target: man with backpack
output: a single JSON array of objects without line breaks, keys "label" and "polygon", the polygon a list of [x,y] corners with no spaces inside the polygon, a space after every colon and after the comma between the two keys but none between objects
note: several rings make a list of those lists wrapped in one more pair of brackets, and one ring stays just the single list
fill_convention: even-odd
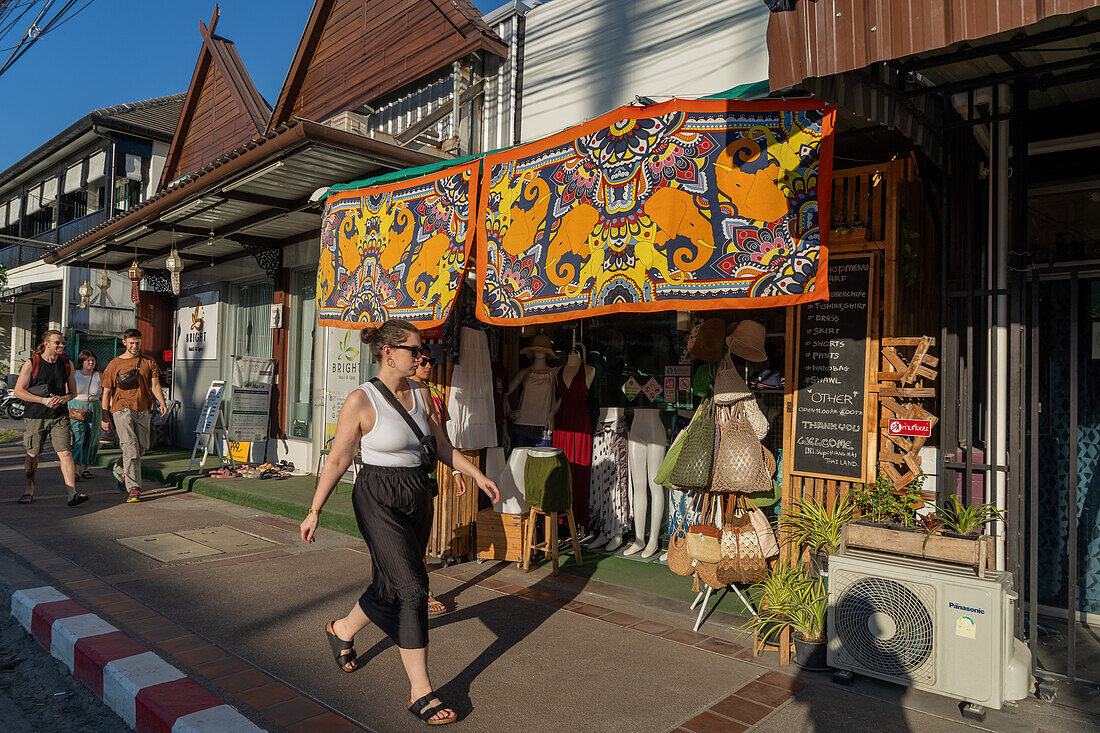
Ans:
[{"label": "man with backpack", "polygon": [[150,446],[150,413],[154,398],[159,404],[162,417],[168,410],[159,382],[160,368],[153,359],[141,353],[142,333],[136,329],[127,329],[123,335],[124,353],[112,360],[103,371],[101,379],[102,389],[103,431],[108,430],[113,419],[122,455],[112,468],[119,490],[127,492],[126,502],[139,502],[141,495],[141,458]]},{"label": "man with backpack", "polygon": [[62,333],[56,330],[47,330],[30,358],[21,367],[14,391],[16,396],[26,404],[24,419],[25,474],[27,483],[27,490],[18,501],[22,504],[31,504],[34,500],[36,471],[45,440],[48,435],[59,459],[68,495],[68,506],[75,507],[90,497],[75,490],[75,467],[71,451],[73,440],[67,404],[76,394],[74,370],[70,360],[64,355],[65,343]]}]

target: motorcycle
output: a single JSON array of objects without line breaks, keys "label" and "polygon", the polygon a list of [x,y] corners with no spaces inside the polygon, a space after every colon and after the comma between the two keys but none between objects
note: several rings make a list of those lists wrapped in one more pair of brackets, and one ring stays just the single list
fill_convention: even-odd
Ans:
[{"label": "motorcycle", "polygon": [[15,397],[14,391],[10,391],[4,393],[0,399],[0,417],[18,420],[23,418],[25,413],[25,403],[21,400]]}]

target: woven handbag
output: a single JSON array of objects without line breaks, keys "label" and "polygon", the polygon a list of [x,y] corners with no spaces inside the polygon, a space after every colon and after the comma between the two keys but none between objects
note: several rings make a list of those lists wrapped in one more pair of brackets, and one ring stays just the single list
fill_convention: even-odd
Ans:
[{"label": "woven handbag", "polygon": [[721,531],[710,525],[693,525],[688,529],[686,537],[686,547],[689,557],[693,560],[706,563],[717,563],[721,558]]},{"label": "woven handbag", "polygon": [[727,584],[721,578],[718,570],[720,563],[708,563],[700,562],[696,563],[695,570],[697,577],[708,586],[716,590],[724,589]]},{"label": "woven handbag", "polygon": [[671,486],[670,476],[674,467],[679,459],[685,435],[686,429],[679,433],[666,453],[664,458],[654,478],[654,482],[667,488]]},{"label": "woven handbag", "polygon": [[679,454],[669,476],[669,481],[673,486],[687,490],[705,489],[710,483],[715,444],[715,405],[712,397],[707,396],[701,403],[684,433],[680,442]]},{"label": "woven handbag", "polygon": [[755,507],[750,508],[742,494],[735,494],[727,504],[726,521],[722,532],[721,547],[722,558],[717,565],[718,579],[726,584],[735,583],[756,583],[763,579],[767,572],[767,562],[751,517],[751,512]]},{"label": "woven handbag", "polygon": [[770,454],[761,444],[744,413],[743,400],[728,406],[718,406],[716,412],[718,443],[715,453],[710,491],[714,493],[752,493],[764,491],[770,488],[771,476],[775,469],[774,457],[771,461],[771,472],[767,467],[765,453]]},{"label": "woven handbag", "polygon": [[686,512],[680,523],[676,529],[670,536],[666,559],[670,571],[681,576],[690,576],[693,572],[692,559],[688,554],[686,545],[687,541],[685,524],[688,517]]}]

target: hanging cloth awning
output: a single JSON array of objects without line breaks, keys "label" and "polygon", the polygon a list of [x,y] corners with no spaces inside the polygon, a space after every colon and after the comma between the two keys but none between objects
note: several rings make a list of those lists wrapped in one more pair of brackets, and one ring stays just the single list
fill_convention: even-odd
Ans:
[{"label": "hanging cloth awning", "polygon": [[318,324],[325,326],[360,329],[396,318],[410,320],[422,329],[442,324],[450,311],[467,267],[473,236],[470,207],[476,200],[479,164],[476,160],[405,181],[366,188],[349,188],[329,194],[322,223],[317,295]]},{"label": "hanging cloth awning", "polygon": [[785,306],[827,298],[825,235],[819,227],[819,211],[829,212],[834,109],[814,100],[675,100],[645,107],[628,106],[541,141],[485,157],[477,227],[478,319],[502,325],[554,322],[607,313]]}]

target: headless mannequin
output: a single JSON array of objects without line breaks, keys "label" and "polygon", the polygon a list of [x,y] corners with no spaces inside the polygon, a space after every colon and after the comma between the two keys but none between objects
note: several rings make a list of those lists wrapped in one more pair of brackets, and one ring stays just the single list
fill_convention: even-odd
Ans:
[{"label": "headless mannequin", "polygon": [[664,519],[665,501],[664,488],[655,482],[654,478],[665,456],[666,448],[664,428],[660,421],[660,411],[652,408],[640,408],[634,410],[634,417],[628,438],[635,535],[635,541],[624,551],[624,555],[631,555],[641,551],[641,557],[650,558],[658,552],[661,523]]},{"label": "headless mannequin", "polygon": [[[588,547],[592,548],[605,547],[605,551],[610,552],[614,552],[623,542],[623,533],[620,531],[613,534],[600,534],[588,543]],[[624,408],[618,407],[605,407],[600,410],[598,417],[599,423],[603,423],[615,421],[622,419],[625,414]]]},{"label": "headless mannequin", "polygon": [[584,371],[584,376],[587,386],[591,387],[596,373],[595,368],[584,363],[581,354],[575,349],[567,358],[566,364],[562,368],[562,380],[567,387],[571,386],[579,370],[583,367]]},{"label": "headless mannequin", "polygon": [[[533,363],[527,368],[522,370],[514,377],[509,386],[506,398],[508,398],[519,389],[528,373],[532,371],[539,372],[551,371],[551,367],[547,364],[547,354],[541,351],[536,351],[533,355]],[[553,415],[557,407],[557,401],[555,401],[553,408],[548,415],[545,416],[545,427],[552,428]],[[509,416],[515,419],[519,414],[519,410],[512,410]],[[537,424],[538,423],[524,423],[517,424]]]}]

